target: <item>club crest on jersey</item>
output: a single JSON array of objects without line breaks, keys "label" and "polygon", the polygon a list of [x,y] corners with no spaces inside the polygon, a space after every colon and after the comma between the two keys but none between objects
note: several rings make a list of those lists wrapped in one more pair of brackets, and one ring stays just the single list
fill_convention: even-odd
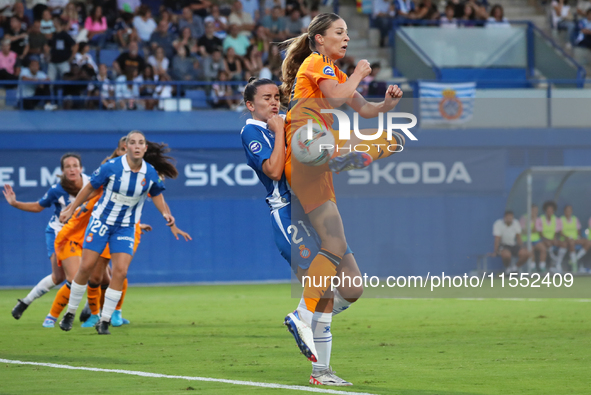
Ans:
[{"label": "club crest on jersey", "polygon": [[100,172],[100,167],[96,169],[93,173],[94,176],[98,176]]},{"label": "club crest on jersey", "polygon": [[334,77],[335,75],[334,70],[329,66],[325,66],[323,70],[323,72],[325,75],[332,76]]},{"label": "club crest on jersey", "polygon": [[86,242],[90,243],[91,241],[92,243],[93,238],[93,234],[91,233],[90,232],[86,238]]},{"label": "club crest on jersey", "polygon": [[141,182],[141,186],[145,186],[146,184],[146,179],[144,178]]},{"label": "club crest on jersey", "polygon": [[301,245],[300,247],[299,245],[300,252],[300,256],[305,259],[309,258],[311,256],[311,252],[310,249],[306,248],[305,245]]},{"label": "club crest on jersey", "polygon": [[262,150],[262,145],[259,141],[255,140],[249,144],[249,148],[254,155]]}]

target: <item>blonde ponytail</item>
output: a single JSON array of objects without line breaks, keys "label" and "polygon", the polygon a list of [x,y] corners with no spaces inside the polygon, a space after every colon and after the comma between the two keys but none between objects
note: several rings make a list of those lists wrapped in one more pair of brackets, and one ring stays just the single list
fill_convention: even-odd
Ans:
[{"label": "blonde ponytail", "polygon": [[334,21],[341,19],[337,14],[331,13],[323,13],[317,15],[311,22],[308,28],[308,32],[294,38],[285,41],[279,44],[280,49],[286,49],[286,56],[282,65],[282,84],[280,88],[281,97],[284,105],[289,102],[292,88],[298,71],[300,66],[311,53],[316,50],[316,45],[315,36],[318,34],[325,35],[327,29],[331,26]]}]

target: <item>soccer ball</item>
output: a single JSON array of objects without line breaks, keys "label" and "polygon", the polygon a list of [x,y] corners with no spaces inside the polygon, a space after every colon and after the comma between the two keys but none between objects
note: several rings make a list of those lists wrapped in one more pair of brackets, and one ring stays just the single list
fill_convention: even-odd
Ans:
[{"label": "soccer ball", "polygon": [[331,132],[325,128],[313,122],[312,127],[313,134],[312,139],[308,139],[308,125],[301,126],[294,134],[291,141],[292,154],[297,160],[303,164],[311,166],[319,166],[328,162],[334,153],[335,145],[335,139]]}]

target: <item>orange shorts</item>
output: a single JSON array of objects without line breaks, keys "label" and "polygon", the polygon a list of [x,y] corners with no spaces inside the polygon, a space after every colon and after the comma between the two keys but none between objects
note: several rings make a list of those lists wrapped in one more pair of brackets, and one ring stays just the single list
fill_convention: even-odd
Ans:
[{"label": "orange shorts", "polygon": [[[62,261],[71,257],[82,257],[82,245],[74,241],[69,240],[65,240],[58,244],[57,241],[55,245],[55,250],[58,263],[58,266],[61,266],[61,261]],[[109,260],[111,259],[108,243],[101,255],[99,256]]]}]

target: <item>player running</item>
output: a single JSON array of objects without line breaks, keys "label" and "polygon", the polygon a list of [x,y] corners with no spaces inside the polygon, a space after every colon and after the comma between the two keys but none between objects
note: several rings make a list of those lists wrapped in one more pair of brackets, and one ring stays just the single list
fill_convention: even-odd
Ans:
[{"label": "player running", "polygon": [[[349,79],[334,63],[345,56],[349,40],[346,22],[336,14],[324,13],[316,16],[309,25],[308,32],[286,42],[287,52],[282,67],[283,83],[281,88],[284,98],[289,98],[289,106],[286,118],[285,133],[286,146],[285,161],[285,174],[292,191],[297,197],[321,241],[320,251],[314,256],[307,273],[312,280],[304,283],[304,304],[285,318],[288,325],[300,325],[299,320],[308,323],[311,315],[313,328],[315,321],[329,329],[333,302],[328,291],[329,283],[320,280],[342,273],[350,277],[361,276],[356,261],[348,246],[341,217],[336,202],[331,172],[337,172],[368,165],[373,160],[387,157],[395,152],[379,147],[404,146],[405,140],[401,134],[393,133],[391,142],[383,135],[373,140],[368,152],[359,161],[359,153],[352,153],[334,158],[326,165],[314,167],[303,165],[291,157],[291,139],[294,132],[307,123],[311,113],[322,116],[326,125],[333,125],[333,117],[329,114],[321,114],[322,109],[337,108],[346,103],[363,118],[372,118],[392,110],[398,103],[403,93],[398,86],[388,86],[385,96],[385,100],[379,103],[368,103],[357,91],[358,84],[372,72],[368,60],[361,60]],[[325,377],[333,377],[328,360],[323,363],[322,370],[315,368],[310,379],[312,384],[325,384]],[[348,302],[353,302],[361,296],[362,288],[351,287],[338,290]],[[348,141],[340,141],[336,132],[331,130],[339,147],[347,143],[353,146],[364,141],[356,137]],[[360,134],[373,135],[375,130],[362,130]],[[314,283],[323,285],[315,288]]]},{"label": "player running", "polygon": [[60,160],[61,174],[59,182],[53,185],[38,202],[20,202],[16,200],[16,195],[10,185],[4,184],[3,194],[10,205],[21,210],[38,213],[54,205],[54,212],[46,228],[45,232],[47,251],[52,267],[52,274],[45,277],[36,285],[24,299],[18,299],[18,303],[12,310],[12,316],[18,320],[31,303],[65,280],[64,270],[58,265],[54,248],[54,242],[57,234],[63,225],[59,220],[59,215],[64,208],[73,201],[78,192],[88,183],[88,177],[82,173],[81,157],[74,153],[65,153]]},{"label": "player running", "polygon": [[174,225],[174,219],[161,194],[165,188],[159,174],[172,178],[177,176],[178,172],[168,157],[160,151],[146,158],[150,163],[143,160],[149,144],[141,131],[131,131],[127,137],[127,153],[119,158],[115,158],[100,166],[91,176],[89,184],[80,191],[71,207],[62,212],[59,219],[66,222],[71,216],[73,211],[85,201],[93,191],[103,186],[104,192],[92,214],[92,218],[87,227],[84,240],[81,265],[72,283],[68,310],[60,322],[60,329],[67,331],[71,330],[78,306],[84,294],[85,286],[96,264],[97,259],[108,243],[110,249],[113,266],[110,285],[105,294],[105,301],[100,320],[96,327],[98,334],[110,334],[108,329],[113,312],[122,295],[122,290],[133,255],[135,240],[135,226],[140,220],[144,203],[149,193],[156,207],[170,226]]},{"label": "player running", "polygon": [[[276,244],[281,254],[289,263],[301,282],[301,276],[305,275],[312,259],[320,250],[320,239],[309,221],[296,197],[290,193],[284,172],[285,156],[284,121],[283,116],[278,114],[280,105],[278,88],[272,81],[265,79],[259,80],[252,78],[244,92],[245,105],[252,115],[241,132],[241,139],[247,158],[248,165],[254,170],[267,191],[266,201],[271,211],[271,220]],[[337,385],[352,385],[338,377],[329,368],[332,340],[329,316],[337,314],[348,308],[351,302],[344,299],[337,288],[334,293],[333,311],[313,319],[309,314],[307,324],[298,319],[290,321],[288,328],[295,338],[303,354],[313,362],[313,373],[309,381],[314,384]],[[306,310],[303,300],[299,303]]]}]

